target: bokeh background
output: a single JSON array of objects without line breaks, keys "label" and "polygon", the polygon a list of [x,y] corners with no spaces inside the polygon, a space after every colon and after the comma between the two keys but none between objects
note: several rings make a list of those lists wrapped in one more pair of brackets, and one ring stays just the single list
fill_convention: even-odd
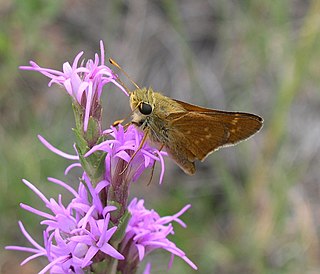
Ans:
[{"label": "bokeh background", "polygon": [[[247,0],[238,1],[210,0],[149,1],[145,0],[120,1],[31,0],[0,0],[0,231],[0,265],[2,273],[35,273],[45,265],[47,261],[37,260],[20,269],[17,264],[28,255],[6,251],[2,247],[11,244],[29,245],[18,229],[17,221],[22,220],[32,235],[41,243],[41,228],[38,224],[39,219],[19,208],[20,201],[43,209],[39,199],[21,182],[22,177],[28,179],[49,196],[56,197],[62,190],[46,181],[47,176],[57,177],[74,184],[78,176],[75,172],[65,179],[63,169],[70,163],[45,149],[36,138],[38,133],[63,150],[72,153],[73,133],[73,116],[70,105],[70,98],[57,86],[47,87],[48,79],[37,73],[17,70],[19,65],[26,65],[30,59],[45,67],[60,69],[65,61],[71,61],[79,51],[84,50],[87,59],[99,50],[99,39],[105,41],[107,57],[112,56],[140,86],[150,86],[174,98],[213,108],[257,113],[265,119],[264,127],[255,137],[235,147],[220,150],[198,165],[198,172],[193,176],[187,176],[168,159],[164,185],[158,186],[156,174],[151,185],[146,187],[147,180],[141,180],[132,186],[132,195],[145,199],[147,207],[154,208],[164,215],[175,213],[189,202],[193,206],[182,218],[188,225],[187,230],[176,226],[176,233],[172,238],[199,267],[198,273],[320,273],[320,184],[319,180],[320,140],[320,0],[286,0],[277,1]],[[113,121],[129,115],[128,98],[111,86],[103,97],[105,127]],[[149,257],[153,264],[153,273],[165,273],[169,255],[160,251]],[[171,273],[196,273],[181,260],[176,259]],[[123,75],[123,80],[132,88]]]}]

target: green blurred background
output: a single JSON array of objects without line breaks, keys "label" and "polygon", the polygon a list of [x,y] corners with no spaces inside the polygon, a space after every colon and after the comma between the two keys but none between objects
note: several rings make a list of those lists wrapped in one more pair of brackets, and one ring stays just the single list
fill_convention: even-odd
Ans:
[{"label": "green blurred background", "polygon": [[[107,56],[112,56],[140,86],[149,86],[179,100],[214,108],[257,113],[265,119],[264,128],[253,138],[235,147],[220,150],[209,157],[205,163],[199,163],[196,175],[191,177],[184,174],[168,159],[164,184],[159,186],[155,175],[152,185],[146,186],[148,177],[132,186],[132,195],[145,199],[147,207],[154,208],[164,215],[175,213],[189,202],[193,206],[182,218],[188,225],[187,230],[176,226],[176,235],[172,238],[199,267],[198,273],[320,273],[320,190],[319,186],[320,132],[320,40],[320,0],[288,0],[274,1],[252,0],[233,1],[211,0],[149,1],[145,0],[113,1],[1,0],[0,5],[0,185],[0,267],[3,273],[35,273],[46,264],[45,260],[37,260],[22,268],[17,265],[27,254],[4,251],[3,246],[11,244],[30,245],[18,229],[17,220],[23,220],[29,232],[41,243],[41,227],[37,224],[41,219],[20,209],[18,203],[23,202],[43,209],[42,203],[20,180],[25,178],[31,181],[49,197],[56,197],[61,190],[46,181],[47,176],[60,178],[72,184],[79,175],[75,170],[66,179],[62,172],[69,163],[45,149],[36,138],[38,133],[63,150],[72,153],[73,136],[71,130],[73,119],[69,97],[57,86],[47,87],[48,79],[38,73],[18,70],[18,65],[26,65],[30,59],[45,67],[60,69],[65,61],[71,61],[79,51],[84,50],[87,59],[99,50],[99,39],[105,42]],[[128,99],[112,86],[104,97],[104,126],[129,114]],[[153,273],[164,273],[169,256],[166,252],[157,252],[148,258],[153,262]],[[176,259],[171,273],[196,273],[181,260]]]}]

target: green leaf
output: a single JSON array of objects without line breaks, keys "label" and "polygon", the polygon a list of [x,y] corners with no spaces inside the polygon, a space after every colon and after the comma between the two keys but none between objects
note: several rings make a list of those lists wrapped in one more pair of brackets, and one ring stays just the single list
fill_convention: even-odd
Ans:
[{"label": "green leaf", "polygon": [[127,209],[120,219],[118,225],[117,224],[117,229],[113,236],[112,235],[111,241],[113,246],[117,247],[123,239],[125,235],[126,229],[131,216],[130,212]]},{"label": "green leaf", "polygon": [[84,157],[82,153],[79,156],[80,162],[83,168],[89,177],[91,181],[94,186],[103,179],[103,176],[105,172],[105,164],[104,166],[106,154],[107,153],[98,151],[94,153],[87,157]]}]

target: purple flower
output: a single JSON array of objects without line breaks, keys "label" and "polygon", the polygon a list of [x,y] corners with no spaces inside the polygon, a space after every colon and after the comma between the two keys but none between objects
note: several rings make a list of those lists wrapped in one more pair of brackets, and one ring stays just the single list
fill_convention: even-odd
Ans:
[{"label": "purple flower", "polygon": [[[103,151],[107,153],[105,160],[105,180],[112,183],[119,178],[119,174],[127,167],[125,163],[129,164],[128,169],[124,172],[124,176],[121,176],[122,180],[135,182],[138,179],[145,169],[152,167],[157,160],[161,165],[161,171],[159,181],[160,185],[162,183],[165,170],[164,160],[163,156],[167,156],[167,153],[150,146],[147,141],[140,150],[136,154],[133,159],[131,159],[133,154],[137,151],[143,138],[143,133],[137,129],[134,125],[131,125],[125,130],[121,123],[117,128],[112,126],[110,129],[103,131],[113,138],[109,139],[93,147],[85,155],[86,158],[96,151]],[[71,155],[61,151],[53,146],[42,136],[38,135],[39,139],[46,148],[58,155],[69,160],[79,160],[79,155]],[[73,167],[76,166],[81,167],[80,163],[76,163],[68,167],[66,173]]]},{"label": "purple flower", "polygon": [[[118,269],[122,271],[128,271],[124,273],[129,273],[136,268],[139,262],[143,260],[145,256],[154,250],[160,248],[166,250],[172,254],[172,255],[169,265],[171,268],[174,256],[177,256],[181,258],[190,265],[193,269],[197,269],[197,266],[189,259],[187,257],[183,251],[167,238],[168,235],[175,233],[172,224],[173,220],[178,223],[183,227],[187,226],[178,218],[192,206],[187,205],[174,215],[172,216],[160,217],[158,213],[153,210],[149,210],[144,207],[144,200],[139,200],[136,198],[129,204],[128,209],[132,216],[128,224],[125,237],[120,245],[120,252],[125,255],[125,260],[119,263]],[[148,266],[146,272],[150,267],[152,266]]]},{"label": "purple flower", "polygon": [[95,152],[100,150],[107,153],[105,160],[105,180],[110,183],[110,185],[107,190],[107,196],[109,201],[115,202],[118,206],[118,212],[111,214],[111,221],[117,224],[126,211],[130,184],[138,179],[145,169],[151,167],[153,168],[157,160],[161,163],[160,183],[162,182],[164,171],[165,170],[163,156],[167,154],[151,147],[146,141],[140,149],[140,145],[144,135],[134,127],[136,126],[130,125],[125,131],[122,125],[117,128],[113,127],[105,132],[111,135],[112,139],[107,140],[93,147],[85,156],[86,157]]},{"label": "purple flower", "polygon": [[70,192],[74,197],[67,206],[63,206],[61,194],[56,202],[53,198],[48,199],[34,186],[26,180],[22,181],[32,190],[33,190],[44,203],[51,213],[43,212],[25,204],[21,204],[22,208],[46,219],[40,223],[46,226],[43,236],[44,240],[44,248],[35,242],[25,229],[22,223],[19,221],[20,229],[24,235],[35,248],[31,248],[16,246],[7,246],[6,249],[18,250],[33,253],[33,254],[21,263],[24,264],[29,261],[40,256],[46,256],[50,263],[39,273],[45,273],[50,270],[51,273],[84,273],[84,269],[95,261],[95,255],[99,253],[99,257],[106,258],[111,257],[121,261],[125,258],[108,242],[118,228],[110,223],[110,213],[117,208],[113,206],[103,206],[99,198],[99,191],[107,186],[106,180],[101,182],[94,188],[85,174],[82,178],[86,185],[80,183],[78,191],[76,191],[62,181],[49,177],[49,181],[60,185]]},{"label": "purple flower", "polygon": [[[24,260],[22,264],[41,256],[45,256],[49,261],[48,265],[41,270],[40,274],[48,272],[55,273],[83,273],[94,270],[98,263],[102,262],[100,267],[110,267],[110,271],[121,271],[121,273],[135,273],[139,263],[153,250],[161,248],[171,253],[170,267],[173,261],[174,255],[180,257],[193,268],[197,269],[194,263],[171,241],[167,237],[174,233],[172,222],[178,222],[182,227],[187,227],[179,218],[191,205],[186,206],[173,216],[161,217],[153,210],[149,210],[144,207],[144,200],[133,199],[128,207],[129,188],[132,182],[136,181],[147,168],[152,168],[151,179],[155,163],[159,162],[161,166],[159,182],[161,185],[165,171],[164,158],[168,153],[151,146],[148,141],[144,142],[143,133],[137,129],[134,125],[113,127],[103,132],[101,128],[101,96],[104,85],[110,82],[116,85],[127,95],[126,90],[120,85],[116,75],[104,63],[104,46],[101,40],[100,45],[100,56],[96,53],[94,60],[83,61],[78,65],[83,52],[78,53],[71,66],[68,62],[63,64],[63,72],[38,66],[35,62],[30,62],[30,66],[22,66],[21,69],[37,71],[50,78],[49,86],[55,83],[64,87],[68,94],[72,97],[76,122],[75,132],[76,140],[74,147],[76,155],[71,155],[63,152],[54,147],[42,137],[38,136],[41,142],[51,151],[65,158],[77,161],[66,168],[66,174],[74,167],[81,167],[84,171],[77,191],[60,180],[52,178],[47,179],[53,183],[58,184],[73,195],[73,199],[65,206],[60,195],[57,200],[52,198],[48,199],[33,185],[24,179],[23,182],[43,201],[49,212],[42,211],[25,204],[21,204],[22,208],[45,219],[39,223],[45,227],[43,234],[43,246],[37,243],[30,235],[19,220],[19,225],[23,235],[34,247],[7,246],[6,249],[24,251],[32,254]],[[144,273],[149,274],[151,270],[151,264],[147,264]]]},{"label": "purple flower", "polygon": [[87,131],[90,116],[96,117],[100,115],[100,99],[103,87],[108,83],[111,82],[117,86],[126,94],[128,94],[123,87],[116,81],[117,77],[110,68],[105,65],[104,54],[104,46],[102,41],[100,41],[100,58],[97,53],[94,60],[89,59],[84,66],[83,63],[78,64],[83,52],[80,52],[75,58],[71,66],[69,62],[64,62],[62,71],[40,67],[37,63],[30,61],[30,66],[20,66],[20,69],[27,70],[37,71],[51,79],[48,85],[50,86],[54,83],[64,86],[68,94],[72,97],[75,102],[84,107],[85,111],[83,123],[84,123],[84,131]]},{"label": "purple flower", "polygon": [[[159,181],[160,185],[163,179],[165,168],[163,156],[167,156],[167,153],[159,150],[149,145],[146,141],[140,150],[139,147],[143,137],[143,133],[138,130],[134,125],[130,125],[125,131],[123,126],[121,124],[117,127],[112,127],[104,132],[113,137],[113,139],[107,140],[95,146],[85,154],[86,157],[95,152],[100,150],[108,153],[105,160],[106,176],[106,180],[112,184],[121,177],[122,180],[133,182],[137,180],[146,168],[152,167],[156,161],[159,161],[161,165],[161,172]],[[118,175],[123,172],[123,177]],[[131,157],[135,153],[134,158]]]}]

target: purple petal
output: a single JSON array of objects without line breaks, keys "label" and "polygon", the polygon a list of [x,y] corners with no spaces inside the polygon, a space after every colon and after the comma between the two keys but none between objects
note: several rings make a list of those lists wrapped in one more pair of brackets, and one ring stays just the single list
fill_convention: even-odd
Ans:
[{"label": "purple petal", "polygon": [[88,127],[89,119],[90,112],[91,108],[93,94],[92,87],[92,82],[89,82],[87,97],[86,107],[85,108],[84,125],[84,131],[86,132]]},{"label": "purple petal", "polygon": [[110,181],[109,183],[107,180],[103,180],[99,182],[95,188],[96,192],[99,193],[100,193],[100,191],[104,189],[109,185],[110,185]]},{"label": "purple petal", "polygon": [[8,250],[14,250],[26,252],[33,253],[37,253],[40,251],[37,249],[32,248],[17,246],[6,246],[5,249]]},{"label": "purple petal", "polygon": [[77,68],[78,64],[79,61],[84,52],[82,51],[78,53],[75,58],[72,65],[72,70],[75,70]]},{"label": "purple petal", "polygon": [[35,214],[41,216],[45,218],[51,219],[55,218],[53,216],[47,213],[36,209],[28,205],[21,203],[20,202],[20,207],[23,208],[23,209]]},{"label": "purple petal", "polygon": [[52,182],[61,186],[67,190],[75,197],[79,197],[79,194],[71,187],[62,181],[52,177],[47,177],[48,181]]},{"label": "purple petal", "polygon": [[110,256],[114,258],[119,260],[123,260],[124,258],[124,256],[120,253],[113,247],[110,244],[106,243],[100,248],[101,251]]},{"label": "purple petal", "polygon": [[48,271],[55,265],[62,262],[67,261],[65,260],[69,259],[69,256],[65,256],[63,257],[59,257],[53,261],[49,263],[46,267],[41,270],[38,274],[44,274],[48,272],[46,271]]},{"label": "purple petal", "polygon": [[64,158],[71,160],[79,160],[79,157],[75,155],[71,155],[63,152],[53,146],[45,139],[40,135],[38,135],[38,138],[43,145],[51,151],[58,155],[59,155]]},{"label": "purple petal", "polygon": [[101,61],[101,65],[104,65],[105,61],[104,57],[105,59],[104,44],[102,40],[100,40],[100,51]]},{"label": "purple petal", "polygon": [[44,256],[47,254],[45,253],[37,253],[28,257],[20,263],[21,266],[25,265],[27,263],[32,260],[42,256]]},{"label": "purple petal", "polygon": [[80,163],[76,163],[69,165],[65,170],[64,174],[67,175],[69,175],[67,174],[71,171],[70,170],[76,167],[80,167],[81,168],[82,167]]},{"label": "purple petal", "polygon": [[82,266],[83,268],[91,264],[91,260],[96,254],[99,250],[98,248],[94,246],[90,246],[90,247],[87,253],[86,254],[85,258],[83,260]]},{"label": "purple petal", "polygon": [[145,249],[143,245],[137,244],[136,245],[137,250],[138,248],[139,260],[142,261],[145,255]]},{"label": "purple petal", "polygon": [[[111,228],[102,234],[98,242],[97,241],[97,246],[101,246],[106,242],[110,240],[110,239],[116,231],[117,229],[117,227],[113,227]],[[106,229],[105,225],[104,228],[105,229]]]},{"label": "purple petal", "polygon": [[151,264],[152,263],[148,262],[144,270],[143,274],[151,274]]},{"label": "purple petal", "polygon": [[22,179],[23,183],[29,187],[45,204],[49,204],[50,203],[48,199],[33,185],[31,183],[24,179]]},{"label": "purple petal", "polygon": [[18,223],[21,231],[23,234],[31,244],[35,247],[40,251],[46,252],[45,251],[45,249],[38,244],[30,235],[25,229],[22,222],[20,220]]}]

